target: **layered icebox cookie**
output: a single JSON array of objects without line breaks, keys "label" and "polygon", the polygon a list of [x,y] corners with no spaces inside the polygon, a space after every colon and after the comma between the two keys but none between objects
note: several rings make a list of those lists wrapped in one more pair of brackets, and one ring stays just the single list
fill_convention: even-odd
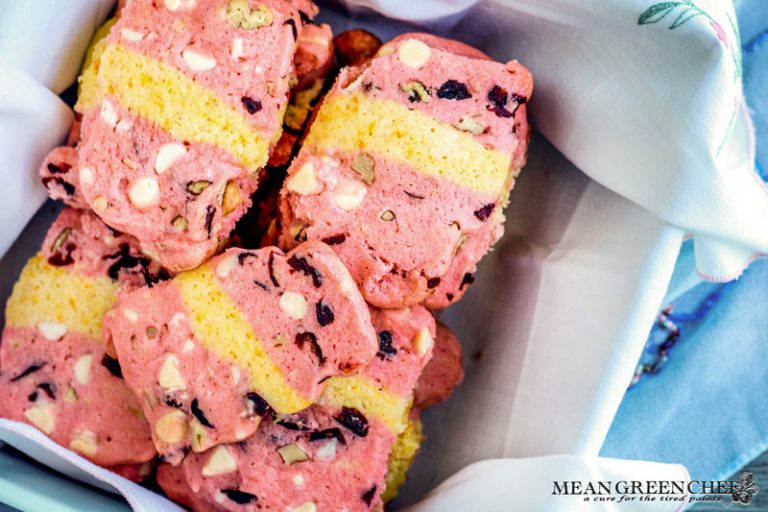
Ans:
[{"label": "layered icebox cookie", "polygon": [[418,303],[439,309],[461,298],[471,280],[477,263],[502,234],[503,210],[515,178],[525,160],[529,129],[526,119],[526,104],[532,91],[532,78],[528,70],[514,60],[505,64],[492,61],[482,53],[460,43],[421,34],[406,34],[381,47],[377,57],[360,67],[345,68],[319,108],[298,155],[291,166],[281,194],[282,246],[289,248],[309,238],[330,242],[349,268],[369,304],[389,308]]},{"label": "layered icebox cookie", "polygon": [[333,377],[318,404],[286,418],[272,414],[262,422],[257,432],[242,443],[221,445],[207,452],[188,455],[180,467],[160,466],[157,480],[171,497],[197,510],[346,510],[350,511],[380,509],[395,445],[399,436],[406,432],[412,391],[424,366],[431,357],[435,324],[430,314],[421,307],[401,310],[371,311],[379,342],[377,355],[358,376]]},{"label": "layered icebox cookie", "polygon": [[6,306],[5,326],[0,347],[0,416],[34,425],[56,442],[77,452],[97,464],[141,476],[141,467],[130,465],[150,461],[156,455],[149,428],[138,401],[123,382],[119,363],[104,352],[101,335],[102,315],[114,304],[116,292],[120,286],[129,288],[155,283],[165,275],[157,266],[138,252],[135,241],[108,228],[92,213],[69,209],[63,211],[47,233],[42,250],[27,263]]},{"label": "layered icebox cookie", "polygon": [[200,452],[220,443],[240,441],[254,433],[262,417],[270,410],[281,416],[305,409],[318,399],[332,377],[356,372],[376,354],[377,344],[368,309],[346,268],[330,247],[318,242],[305,243],[287,254],[274,247],[255,251],[231,249],[199,267],[152,288],[121,294],[114,309],[105,316],[104,334],[108,345],[114,345],[127,383],[138,397],[152,427],[156,448],[166,462],[178,463],[189,448]]},{"label": "layered icebox cookie", "polygon": [[108,225],[137,237],[143,248],[172,270],[190,269],[210,257],[248,207],[250,196],[257,186],[257,176],[279,136],[293,69],[293,58],[303,23],[298,9],[284,0],[133,1],[126,5],[106,37],[94,47],[91,66],[85,70],[78,109],[83,113],[77,170],[77,193]]}]

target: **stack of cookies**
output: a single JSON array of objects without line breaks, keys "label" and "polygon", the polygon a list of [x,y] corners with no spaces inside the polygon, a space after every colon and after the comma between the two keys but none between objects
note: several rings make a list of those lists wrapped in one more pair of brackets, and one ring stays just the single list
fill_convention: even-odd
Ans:
[{"label": "stack of cookies", "polygon": [[460,299],[472,282],[477,263],[503,233],[503,209],[525,156],[529,133],[525,108],[533,87],[530,73],[515,61],[503,64],[464,44],[424,34],[405,34],[382,46],[373,35],[356,29],[333,38],[330,27],[312,23],[318,9],[307,0],[130,0],[96,36],[81,76],[76,120],[67,145],[50,152],[40,174],[51,195],[69,204],[52,226],[39,253],[27,263],[7,305],[0,357],[0,416],[28,423],[90,460],[138,482],[152,476],[170,498],[195,510],[380,510],[397,492],[424,438],[420,421],[421,411],[446,399],[463,378],[460,342],[437,318],[438,311]]}]

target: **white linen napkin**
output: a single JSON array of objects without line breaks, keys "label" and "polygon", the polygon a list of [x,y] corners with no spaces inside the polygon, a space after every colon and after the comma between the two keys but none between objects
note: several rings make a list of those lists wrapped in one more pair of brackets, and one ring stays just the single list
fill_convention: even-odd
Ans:
[{"label": "white linen napkin", "polygon": [[[740,101],[731,60],[717,30],[702,13],[670,31],[680,12],[669,12],[661,22],[638,25],[638,19],[654,1],[584,0],[453,0],[369,0],[355,2],[352,14],[328,8],[322,14],[337,30],[362,25],[387,38],[408,28],[407,23],[384,19],[371,8],[478,45],[499,60],[516,58],[532,69],[536,82],[531,112],[537,125],[554,146],[537,136],[532,143],[529,163],[512,194],[505,237],[483,262],[475,285],[461,302],[442,316],[458,333],[465,347],[467,379],[447,404],[424,413],[428,440],[399,501],[401,505],[418,501],[426,491],[469,464],[486,459],[568,454],[580,456],[573,473],[592,479],[591,464],[615,468],[629,479],[683,471],[679,467],[594,460],[625,390],[670,277],[684,232],[695,231],[700,269],[718,276],[736,272],[752,252],[768,252],[767,233],[756,223],[768,202],[750,172],[749,126],[746,116],[736,117],[734,134],[717,151],[728,128],[733,96]],[[467,468],[414,510],[435,510],[441,495],[475,499],[487,474],[474,468],[494,467],[500,482],[527,482],[532,490],[547,473],[547,463],[531,471],[530,461],[509,461]],[[82,458],[6,422],[0,424],[0,437],[27,451],[54,453],[82,468]],[[726,28],[730,2],[698,1]],[[510,504],[508,494],[487,494],[498,508]],[[106,479],[107,471],[86,465],[85,471]],[[538,510],[550,510],[546,496],[538,496]],[[23,226],[28,217],[20,213],[11,221]],[[11,17],[2,16],[0,26],[17,24]],[[61,5],[53,0],[38,0],[37,5]],[[133,497],[136,489],[124,486],[120,491]],[[21,136],[14,141],[20,147],[30,142]],[[92,18],[80,19],[88,31]],[[57,12],[56,17],[69,19],[69,12]],[[163,510],[138,505],[135,510]]]},{"label": "white linen napkin", "polygon": [[3,163],[0,173],[3,183],[0,187],[0,257],[6,252],[28,221],[46,199],[47,194],[38,177],[37,171],[47,153],[66,138],[74,114],[57,96],[75,81],[88,44],[95,29],[103,23],[114,4],[114,0],[69,0],[65,3],[48,0],[37,1],[0,0],[0,67],[3,71],[0,75],[0,153]]}]

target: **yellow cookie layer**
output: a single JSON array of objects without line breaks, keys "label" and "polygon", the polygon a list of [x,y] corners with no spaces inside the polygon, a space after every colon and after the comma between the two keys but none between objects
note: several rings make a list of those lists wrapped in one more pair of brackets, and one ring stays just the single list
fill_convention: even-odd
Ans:
[{"label": "yellow cookie layer", "polygon": [[269,142],[273,134],[264,139],[247,123],[243,114],[222,101],[215,93],[173,67],[160,61],[132,51],[119,44],[111,44],[105,48],[99,60],[98,80],[101,94],[112,95],[133,114],[152,121],[176,138],[216,146],[230,153],[248,168],[257,169],[267,163]]},{"label": "yellow cookie layer", "polygon": [[510,171],[511,154],[486,148],[473,137],[416,110],[412,110],[393,100],[373,99],[358,93],[330,95],[323,103],[312,126],[304,144],[324,150],[339,150],[352,153],[363,150],[380,156],[396,163],[407,165],[424,174],[448,180],[466,188],[495,196],[506,195]]},{"label": "yellow cookie layer", "polygon": [[36,326],[43,322],[54,322],[64,324],[72,331],[79,333],[100,342],[103,314],[114,305],[117,284],[105,276],[96,278],[80,275],[66,268],[49,265],[42,255],[38,254],[29,260],[15,285],[6,307],[6,325],[10,327]]},{"label": "yellow cookie layer", "polygon": [[409,420],[406,428],[397,438],[390,454],[388,465],[388,470],[385,479],[386,483],[386,487],[382,495],[383,501],[388,501],[394,498],[397,494],[401,485],[406,482],[406,475],[414,460],[423,440],[421,420]]},{"label": "yellow cookie layer", "polygon": [[382,389],[371,380],[361,376],[348,376],[346,377],[333,377],[328,379],[326,387],[320,400],[322,404],[340,408],[345,406],[355,408],[368,417],[372,417],[381,421],[397,434],[401,432],[406,428],[407,416],[411,403],[411,397],[405,397],[399,396]]},{"label": "yellow cookie layer", "polygon": [[288,414],[297,412],[311,405],[311,401],[301,396],[292,389],[279,367],[272,362],[253,330],[252,326],[242,315],[238,307],[218,284],[210,266],[206,264],[194,270],[180,274],[173,281],[180,293],[182,299],[188,310],[194,336],[209,350],[222,359],[236,364],[249,372],[251,388],[266,400],[277,413]]},{"label": "yellow cookie layer", "polygon": [[98,98],[98,86],[97,77],[99,69],[100,59],[107,45],[106,38],[112,27],[117,21],[117,17],[110,19],[96,31],[87,50],[80,77],[78,79],[79,84],[78,89],[78,99],[75,108],[76,111],[82,113],[89,111]]}]

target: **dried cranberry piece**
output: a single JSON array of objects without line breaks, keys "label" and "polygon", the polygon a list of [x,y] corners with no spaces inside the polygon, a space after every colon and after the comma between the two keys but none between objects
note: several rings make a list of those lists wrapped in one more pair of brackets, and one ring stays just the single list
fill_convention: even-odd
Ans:
[{"label": "dried cranberry piece", "polygon": [[209,428],[215,429],[215,427],[205,416],[203,412],[199,407],[198,401],[197,397],[191,401],[191,412],[200,423],[205,426]]},{"label": "dried cranberry piece", "polygon": [[370,506],[372,502],[374,496],[377,489],[377,485],[373,485],[371,488],[361,495],[361,498],[364,503],[368,506]]},{"label": "dried cranberry piece", "polygon": [[497,116],[505,118],[513,117],[520,105],[527,102],[527,98],[514,93],[511,96],[512,103],[514,104],[514,109],[510,112],[506,107],[510,99],[510,96],[506,90],[496,84],[489,92],[487,96],[488,101],[491,103],[488,107],[488,109],[494,112]]},{"label": "dried cranberry piece", "polygon": [[63,174],[68,173],[71,168],[71,166],[67,164],[62,163],[62,165],[56,165],[50,162],[47,166],[48,171],[54,174]]},{"label": "dried cranberry piece", "polygon": [[491,214],[495,208],[495,203],[490,203],[485,205],[479,209],[474,211],[474,216],[483,222],[487,221]]},{"label": "dried cranberry piece", "polygon": [[11,378],[9,382],[14,382],[18,381],[27,376],[38,371],[47,365],[47,362],[43,361],[39,361],[32,364],[16,376]]},{"label": "dried cranberry piece", "polygon": [[273,410],[266,400],[265,400],[258,394],[254,392],[248,392],[246,395],[247,400],[253,405],[253,409],[256,415],[260,416],[271,415],[273,414]]},{"label": "dried cranberry piece", "polygon": [[114,376],[118,378],[123,378],[122,372],[120,364],[118,360],[113,358],[106,354],[105,354],[101,360],[101,364]]},{"label": "dried cranberry piece", "polygon": [[430,289],[436,288],[441,282],[441,278],[439,277],[432,277],[434,278],[429,278],[427,281],[427,287]]},{"label": "dried cranberry piece", "polygon": [[[246,96],[241,97],[241,101],[244,106],[246,110],[249,114],[254,114],[258,112],[262,109],[262,104],[259,100]],[[295,24],[294,29],[295,31]]]},{"label": "dried cranberry piece", "polygon": [[322,274],[315,268],[308,263],[306,258],[293,255],[288,260],[288,264],[295,270],[300,271],[304,274],[312,278],[313,285],[317,288],[322,287],[323,279]]},{"label": "dried cranberry piece", "polygon": [[49,183],[53,182],[61,186],[64,190],[66,194],[70,197],[74,196],[75,191],[75,187],[71,184],[60,178],[56,177],[47,177],[42,179],[42,182],[45,187],[50,190]]},{"label": "dried cranberry piece", "polygon": [[377,334],[379,346],[379,349],[377,353],[378,357],[383,360],[387,358],[393,357],[398,353],[397,348],[393,347],[393,339],[392,334],[388,331],[382,331]]},{"label": "dried cranberry piece", "polygon": [[292,18],[290,18],[284,22],[284,25],[290,25],[292,29],[292,32],[294,40],[298,40],[298,32],[295,20]]},{"label": "dried cranberry piece", "polygon": [[240,265],[244,265],[245,262],[248,258],[252,257],[253,258],[257,258],[256,254],[246,251],[241,253],[240,253],[237,258]]},{"label": "dried cranberry piece", "polygon": [[347,444],[339,428],[329,428],[327,429],[312,432],[309,437],[310,441],[315,441],[335,438],[342,444]]},{"label": "dried cranberry piece", "polygon": [[284,418],[280,418],[275,421],[275,424],[287,429],[297,431],[305,431],[309,430],[309,427],[300,422],[294,422]]},{"label": "dried cranberry piece", "polygon": [[359,437],[366,437],[369,431],[369,426],[368,421],[365,416],[356,409],[344,406],[338,416],[334,416],[334,419],[343,426],[350,430],[354,434]]},{"label": "dried cranberry piece", "polygon": [[235,489],[221,489],[221,493],[234,502],[238,504],[247,504],[256,501],[257,497],[253,494],[242,491]]},{"label": "dried cranberry piece", "polygon": [[459,287],[460,292],[465,286],[470,285],[474,283],[475,279],[474,275],[467,273],[466,272]]},{"label": "dried cranberry piece", "polygon": [[77,246],[73,243],[69,242],[61,245],[48,259],[48,263],[54,266],[66,266],[75,263],[72,254]]},{"label": "dried cranberry piece", "polygon": [[454,100],[462,100],[471,98],[471,96],[466,85],[460,82],[451,79],[442,84],[438,90],[437,93],[438,98]]},{"label": "dried cranberry piece", "polygon": [[275,287],[280,287],[279,283],[275,276],[274,271],[274,259],[275,253],[271,252],[268,259],[268,267],[269,275],[270,279]]},{"label": "dried cranberry piece", "polygon": [[38,396],[38,395],[37,391],[34,391],[28,395],[28,399],[30,402],[34,402],[37,400]]},{"label": "dried cranberry piece", "polygon": [[343,234],[339,234],[327,237],[322,239],[322,241],[328,245],[337,245],[343,243],[346,239],[346,235],[342,233]]},{"label": "dried cranberry piece", "polygon": [[164,403],[169,407],[180,409],[182,408],[182,403],[178,402],[174,397],[170,396],[166,396],[164,400]]},{"label": "dried cranberry piece", "polygon": [[212,225],[216,209],[212,205],[208,205],[206,209],[205,224],[206,231],[209,239],[211,238],[212,234]]},{"label": "dried cranberry piece", "polygon": [[316,305],[316,315],[318,323],[322,326],[326,326],[330,324],[335,320],[335,316],[331,307],[324,303],[321,299]]},{"label": "dried cranberry piece", "polygon": [[308,332],[302,332],[297,334],[295,338],[295,342],[300,349],[303,349],[305,343],[309,343],[312,350],[318,360],[320,365],[324,364],[326,360],[322,352],[322,350],[318,342],[315,334],[307,331]]},{"label": "dried cranberry piece", "polygon": [[55,383],[48,382],[44,382],[37,385],[37,388],[41,389],[50,399],[55,400],[56,396],[56,390],[57,388]]}]

